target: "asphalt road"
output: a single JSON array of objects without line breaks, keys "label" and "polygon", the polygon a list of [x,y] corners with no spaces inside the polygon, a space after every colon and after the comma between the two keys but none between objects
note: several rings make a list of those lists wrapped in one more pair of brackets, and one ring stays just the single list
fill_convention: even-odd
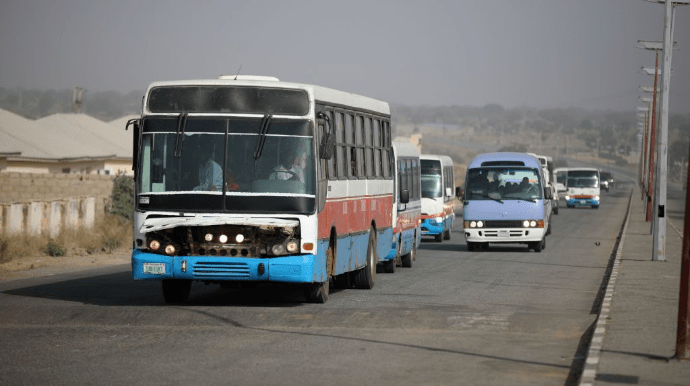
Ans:
[{"label": "asphalt road", "polygon": [[553,219],[553,231],[542,254],[533,252],[522,245],[494,246],[487,252],[468,252],[462,236],[461,222],[457,221],[452,240],[439,243],[425,239],[412,268],[398,268],[394,274],[378,273],[374,290],[331,290],[329,301],[322,305],[303,303],[301,292],[289,287],[261,287],[237,290],[194,284],[189,303],[181,307],[164,305],[159,282],[132,281],[129,266],[119,266],[83,272],[0,283],[0,385],[132,384],[339,385],[575,385],[598,308],[598,297],[627,208],[631,185],[620,184],[613,192],[603,194],[600,210],[562,208]]}]

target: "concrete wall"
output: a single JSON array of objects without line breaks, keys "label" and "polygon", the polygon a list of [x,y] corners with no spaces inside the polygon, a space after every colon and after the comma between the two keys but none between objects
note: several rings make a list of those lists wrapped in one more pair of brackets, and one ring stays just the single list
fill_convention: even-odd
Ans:
[{"label": "concrete wall", "polygon": [[94,175],[62,174],[8,173],[0,173],[0,235],[8,233],[21,233],[38,234],[55,237],[65,228],[93,227],[96,217],[105,213],[111,196],[114,176]]}]

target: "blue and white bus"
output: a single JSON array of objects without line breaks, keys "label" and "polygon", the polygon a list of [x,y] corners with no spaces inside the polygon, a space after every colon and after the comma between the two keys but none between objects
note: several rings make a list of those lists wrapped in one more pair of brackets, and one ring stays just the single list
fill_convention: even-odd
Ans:
[{"label": "blue and white bus", "polygon": [[304,289],[307,301],[323,303],[328,299],[330,281],[338,286],[370,289],[374,286],[379,257],[390,252],[393,235],[392,219],[393,180],[389,105],[383,101],[319,86],[284,82],[272,77],[232,76],[218,79],[156,82],[149,86],[144,97],[141,118],[127,122],[134,127],[135,184],[134,245],[132,256],[132,276],[138,280],[161,280],[165,302],[179,303],[188,299],[192,281],[229,285],[251,282],[291,283]]},{"label": "blue and white bus", "polygon": [[455,193],[454,166],[451,158],[443,155],[420,155],[421,167],[422,207],[422,236],[433,236],[437,242],[450,239],[455,216]]},{"label": "blue and white bus", "polygon": [[467,168],[464,201],[463,227],[467,246],[469,251],[487,249],[490,243],[519,243],[526,244],[536,252],[540,252],[545,248],[547,235],[550,230],[550,187],[546,186],[540,161],[531,155],[520,153],[491,153],[481,155],[472,160]]},{"label": "blue and white bus", "polygon": [[419,152],[413,143],[393,141],[394,162],[397,172],[395,176],[395,190],[392,219],[394,232],[391,251],[381,260],[385,272],[390,273],[394,272],[396,265],[410,268],[417,255],[417,249],[421,240],[421,169]]}]

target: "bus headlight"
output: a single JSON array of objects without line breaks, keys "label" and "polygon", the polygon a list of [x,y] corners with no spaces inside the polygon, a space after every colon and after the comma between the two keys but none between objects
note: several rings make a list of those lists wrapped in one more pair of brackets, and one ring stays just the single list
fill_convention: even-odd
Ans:
[{"label": "bus headlight", "polygon": [[477,225],[476,221],[471,221],[470,223],[470,227],[473,228],[475,228]]},{"label": "bus headlight", "polygon": [[209,242],[213,240],[213,235],[211,233],[207,233],[204,238],[206,242]]},{"label": "bus headlight", "polygon": [[523,227],[527,228],[527,226],[528,228],[530,224],[528,220],[525,220],[523,223]]},{"label": "bus headlight", "polygon": [[482,228],[484,225],[483,221],[477,221],[477,226],[478,228]]},{"label": "bus headlight", "polygon": [[565,195],[565,200],[570,200],[570,196],[569,195]]},{"label": "bus headlight", "polygon": [[536,227],[537,223],[536,221],[532,220],[529,225],[531,226],[529,227]]},{"label": "bus headlight", "polygon": [[238,234],[235,239],[237,243],[242,243],[244,240],[244,236],[242,234]]},{"label": "bus headlight", "polygon": [[594,198],[592,198],[596,201],[599,201],[600,200],[600,196],[594,196]]},{"label": "bus headlight", "polygon": [[287,243],[287,251],[291,253],[294,253],[298,251],[298,246],[297,242],[293,241],[291,241]]},{"label": "bus headlight", "polygon": [[275,244],[271,249],[272,253],[276,256],[284,254],[285,250],[285,247],[281,244]]},{"label": "bus headlight", "polygon": [[161,245],[159,241],[154,239],[155,240],[151,240],[149,244],[149,248],[154,251],[157,251],[160,247]]},{"label": "bus headlight", "polygon": [[226,243],[228,240],[228,236],[223,234],[222,233],[219,237],[219,242],[222,243]]},{"label": "bus headlight", "polygon": [[169,255],[174,255],[176,251],[176,248],[171,244],[167,244],[165,248],[165,253]]}]

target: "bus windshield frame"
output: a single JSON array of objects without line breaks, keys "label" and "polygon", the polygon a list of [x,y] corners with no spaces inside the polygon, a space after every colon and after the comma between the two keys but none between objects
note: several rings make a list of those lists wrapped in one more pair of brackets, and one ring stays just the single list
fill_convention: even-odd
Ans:
[{"label": "bus windshield frame", "polygon": [[476,200],[492,200],[496,201],[513,200],[523,200],[534,201],[543,199],[543,193],[542,182],[540,176],[540,170],[535,168],[511,166],[491,166],[469,169],[467,172],[467,181],[465,191],[465,200],[469,201]]}]

